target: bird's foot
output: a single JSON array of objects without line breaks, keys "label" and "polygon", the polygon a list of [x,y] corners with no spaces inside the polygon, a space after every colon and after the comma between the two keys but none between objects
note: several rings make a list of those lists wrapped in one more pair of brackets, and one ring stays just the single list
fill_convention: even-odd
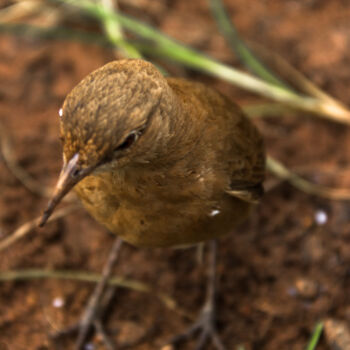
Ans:
[{"label": "bird's foot", "polygon": [[76,339],[75,350],[87,350],[91,348],[90,343],[87,342],[88,335],[94,332],[104,345],[107,350],[115,350],[115,344],[109,336],[104,327],[103,322],[101,317],[96,317],[90,324],[86,324],[84,319],[77,323],[50,335],[51,340],[55,343],[57,343],[64,338],[71,336],[77,337]]},{"label": "bird's foot", "polygon": [[198,334],[198,338],[195,350],[202,350],[210,340],[217,350],[226,350],[217,332],[215,319],[216,311],[215,294],[216,296],[216,271],[217,249],[217,244],[215,240],[210,243],[210,250],[211,250],[209,267],[208,272],[208,281],[206,302],[197,320],[184,332],[174,337],[168,342],[167,347],[164,347],[163,350],[174,350],[179,344],[192,338]]},{"label": "bird's foot", "polygon": [[175,349],[182,343],[189,340],[194,337],[198,336],[197,344],[196,345],[195,350],[202,350],[210,340],[213,344],[217,350],[226,350],[217,332],[215,321],[215,310],[212,304],[207,304],[203,309],[197,320],[186,330],[182,333],[173,337],[168,343],[166,347],[163,347],[163,350],[168,349]]}]

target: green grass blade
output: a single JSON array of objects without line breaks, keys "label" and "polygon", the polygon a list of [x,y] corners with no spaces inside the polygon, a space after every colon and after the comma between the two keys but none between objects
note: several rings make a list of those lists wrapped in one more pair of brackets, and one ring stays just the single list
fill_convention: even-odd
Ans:
[{"label": "green grass blade", "polygon": [[151,27],[127,16],[109,11],[99,5],[86,0],[61,0],[66,3],[77,6],[103,21],[113,19],[121,24],[126,29],[151,42],[149,46],[144,48],[151,54],[164,57],[185,65],[188,67],[202,71],[253,92],[308,111],[317,111],[322,112],[318,107],[318,100],[298,95],[281,87],[266,82],[251,75],[223,64],[175,41]]},{"label": "green grass blade", "polygon": [[324,326],[322,322],[320,322],[316,324],[314,331],[310,340],[306,348],[306,350],[315,350],[320,339],[323,329]]},{"label": "green grass blade", "polygon": [[285,83],[284,83],[267,69],[261,61],[257,58],[240,37],[238,32],[234,25],[228,16],[223,4],[221,0],[209,0],[210,8],[211,6],[212,13],[216,21],[221,32],[228,43],[238,55],[243,63],[248,68],[253,72],[264,80],[273,84],[281,87],[288,88]]},{"label": "green grass blade", "polygon": [[[109,39],[114,45],[118,49],[121,51],[124,57],[131,58],[142,58],[142,56],[136,48],[131,44],[124,39],[123,31],[118,22],[111,18],[107,18],[102,24],[104,28],[106,34]],[[113,3],[108,0],[100,1],[101,5],[107,10],[112,12],[116,12],[113,8]]]}]

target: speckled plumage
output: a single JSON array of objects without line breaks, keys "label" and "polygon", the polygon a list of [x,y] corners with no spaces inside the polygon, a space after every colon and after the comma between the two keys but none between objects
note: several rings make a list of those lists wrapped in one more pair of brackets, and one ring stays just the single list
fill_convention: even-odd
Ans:
[{"label": "speckled plumage", "polygon": [[[177,78],[164,78],[153,65],[142,60],[121,60],[107,64],[89,75],[73,89],[64,102],[61,120],[61,131],[65,164],[75,155],[79,153],[79,170],[88,167],[95,169],[79,181],[74,188],[85,207],[95,219],[130,243],[139,246],[165,246],[189,244],[219,237],[233,230],[236,224],[247,216],[251,207],[261,196],[264,177],[265,159],[262,139],[256,129],[235,104],[214,90],[200,84]],[[132,143],[129,147],[123,146],[131,133],[138,136],[131,139]]]}]

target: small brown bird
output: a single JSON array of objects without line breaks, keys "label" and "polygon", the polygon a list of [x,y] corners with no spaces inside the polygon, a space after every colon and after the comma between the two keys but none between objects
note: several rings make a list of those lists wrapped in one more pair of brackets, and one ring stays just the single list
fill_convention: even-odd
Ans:
[{"label": "small brown bird", "polygon": [[[177,78],[164,78],[152,64],[142,60],[119,60],[108,64],[91,73],[76,86],[67,97],[60,112],[60,130],[63,147],[63,167],[52,199],[42,218],[42,226],[59,202],[73,187],[91,215],[111,231],[133,245],[154,247],[188,245],[219,237],[228,233],[249,214],[250,208],[262,197],[265,166],[265,157],[262,139],[257,130],[236,105],[214,90],[201,84]],[[209,325],[214,320],[210,316],[210,322],[200,322],[200,326],[213,336],[214,343],[219,341]]]}]

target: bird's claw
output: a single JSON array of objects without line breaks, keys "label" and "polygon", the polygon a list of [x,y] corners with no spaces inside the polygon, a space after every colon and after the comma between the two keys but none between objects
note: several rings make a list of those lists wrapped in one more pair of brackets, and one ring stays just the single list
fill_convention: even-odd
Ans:
[{"label": "bird's claw", "polygon": [[[78,339],[82,338],[79,336],[82,332],[85,333],[84,327],[81,322],[77,323],[67,327],[55,333],[50,335],[51,340],[56,343],[61,339],[71,335],[78,335]],[[91,325],[94,329],[94,330],[98,335],[104,344],[107,350],[116,350],[112,340],[110,338],[104,328],[101,320],[96,318]],[[87,349],[87,343],[84,344],[84,342],[78,341],[75,346],[75,350]]]},{"label": "bird's claw", "polygon": [[[174,349],[181,343],[188,340],[194,336],[199,333],[199,334],[195,350],[203,350],[209,339],[210,339],[214,346],[218,350],[226,350],[217,332],[214,320],[214,310],[212,309],[208,310],[204,309],[200,315],[197,321],[181,334],[175,336],[167,343],[167,347],[162,348],[165,349]],[[168,347],[172,344],[172,348]]]}]

